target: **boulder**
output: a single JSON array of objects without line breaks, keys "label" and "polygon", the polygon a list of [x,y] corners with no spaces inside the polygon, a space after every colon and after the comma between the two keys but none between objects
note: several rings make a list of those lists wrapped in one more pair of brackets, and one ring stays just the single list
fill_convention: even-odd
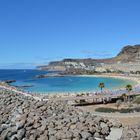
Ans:
[{"label": "boulder", "polygon": [[91,137],[92,136],[91,133],[87,132],[82,132],[80,133],[82,138],[85,139],[87,139]]}]

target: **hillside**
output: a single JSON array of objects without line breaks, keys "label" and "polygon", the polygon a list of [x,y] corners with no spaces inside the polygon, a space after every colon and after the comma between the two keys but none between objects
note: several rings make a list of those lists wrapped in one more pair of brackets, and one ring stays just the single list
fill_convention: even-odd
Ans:
[{"label": "hillside", "polygon": [[127,63],[130,62],[138,62],[136,61],[140,60],[140,45],[136,45],[134,46],[128,46],[124,47],[118,55],[117,54],[116,60],[119,61]]},{"label": "hillside", "polygon": [[[128,46],[123,47],[121,51],[118,54],[118,55],[112,58],[104,59],[94,59],[90,58],[86,59],[65,59],[61,61],[54,61],[49,63],[49,65],[45,66],[41,66],[37,67],[38,69],[45,70],[52,70],[65,71],[69,69],[78,69],[93,70],[100,69],[98,68],[119,70],[134,71],[138,71],[140,67],[140,45],[136,45],[132,46],[128,45]],[[133,65],[133,69],[129,67],[132,65]]]}]

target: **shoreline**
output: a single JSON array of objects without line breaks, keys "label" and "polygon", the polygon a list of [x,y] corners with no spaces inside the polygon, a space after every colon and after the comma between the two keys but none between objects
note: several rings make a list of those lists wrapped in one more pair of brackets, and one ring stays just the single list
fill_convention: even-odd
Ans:
[{"label": "shoreline", "polygon": [[[136,87],[140,87],[140,79],[137,77],[131,77],[133,76],[128,77],[123,75],[119,75],[115,74],[115,75],[106,74],[103,74],[99,75],[64,75],[67,76],[84,77],[98,77],[113,78],[123,80],[130,80],[134,85],[133,84],[134,88]],[[31,92],[29,91],[30,94],[41,95],[47,95],[52,96],[50,95],[54,96],[56,95],[59,96],[69,96],[81,94],[93,93],[91,94],[97,93],[100,91],[98,90],[87,90],[85,91],[74,91],[58,92]],[[111,91],[109,92],[113,91],[116,91],[121,89],[123,90],[126,88],[124,87],[122,88],[107,89],[103,90],[106,92]]]},{"label": "shoreline", "polygon": [[[106,74],[102,73],[104,74],[89,75],[64,75],[67,76],[84,77],[100,77],[111,78],[123,80],[129,80],[133,82],[134,82],[135,85],[133,86],[140,86],[140,77],[136,76],[135,77],[129,76],[129,77],[125,75],[115,74],[111,75],[113,74]],[[73,91],[59,92],[34,92],[39,94],[40,93],[46,94],[45,93],[50,94],[54,94],[57,93],[55,94],[63,93],[61,94],[65,93],[63,94],[68,93],[75,93],[73,94],[77,93],[76,94],[80,93],[95,92],[98,90],[94,90],[96,91],[92,90],[92,91],[90,90],[88,91]],[[31,93],[35,93],[33,92],[27,91],[19,87],[12,85],[8,84],[10,83],[3,82],[1,79],[0,81],[2,84],[3,85],[7,85],[14,88],[19,89],[17,90],[27,92]],[[117,89],[112,89],[115,90]],[[109,88],[108,90],[110,90]]]},{"label": "shoreline", "polygon": [[[133,75],[129,75],[129,77],[125,75],[115,74],[111,75],[113,74],[102,74],[100,75],[78,75],[76,76],[90,77],[99,77],[112,78],[123,80],[131,80],[129,81],[134,82],[134,85],[132,86],[136,87],[140,87],[140,77],[137,76],[133,77],[131,76]],[[107,90],[110,91],[110,89]],[[116,89],[115,89],[113,90],[118,90]]]},{"label": "shoreline", "polygon": [[[26,95],[27,96],[32,96],[36,98],[38,98],[38,100],[45,99],[50,99],[60,97],[58,98],[69,97],[77,97],[75,96],[83,94],[85,96],[89,96],[93,95],[100,92],[95,91],[86,91],[70,92],[71,91],[67,92],[52,92],[54,93],[49,92],[45,93],[47,92],[38,93],[40,92],[30,92],[14,86],[12,86],[8,84],[2,84],[2,83],[1,81],[0,87],[13,91],[13,90],[17,93]],[[135,89],[137,87],[140,88],[140,79],[139,77],[135,77],[129,76],[129,77],[124,75],[112,74],[114,75],[110,74],[103,74],[99,75],[76,75],[74,76],[87,77],[101,77],[114,78],[128,80],[132,80],[130,81],[137,83],[134,86]],[[122,90],[125,90],[125,88],[117,88],[113,90],[109,89],[103,91],[106,93],[108,92],[109,94],[115,92]],[[88,94],[90,95],[87,95]]]},{"label": "shoreline", "polygon": [[99,77],[112,78],[121,79],[126,80],[130,80],[137,83],[136,85],[139,85],[140,83],[140,76],[138,80],[138,77],[134,77],[130,76],[130,77],[124,75],[120,75],[114,74],[115,75],[106,74],[100,74],[102,75],[96,74],[98,75],[78,75],[76,76],[85,77]]}]

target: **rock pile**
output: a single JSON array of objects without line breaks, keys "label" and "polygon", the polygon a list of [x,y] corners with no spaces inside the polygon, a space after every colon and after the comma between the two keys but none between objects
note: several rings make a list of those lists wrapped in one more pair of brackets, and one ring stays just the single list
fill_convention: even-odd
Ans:
[{"label": "rock pile", "polygon": [[57,102],[47,101],[49,102],[42,101],[38,101],[30,97],[27,97],[23,95],[8,91],[9,90],[0,89],[0,140],[94,140],[98,139],[99,140],[105,140],[106,138],[110,133],[111,128],[114,128],[113,123],[106,118],[98,117],[90,113],[86,113],[76,108],[69,105],[65,102]]}]

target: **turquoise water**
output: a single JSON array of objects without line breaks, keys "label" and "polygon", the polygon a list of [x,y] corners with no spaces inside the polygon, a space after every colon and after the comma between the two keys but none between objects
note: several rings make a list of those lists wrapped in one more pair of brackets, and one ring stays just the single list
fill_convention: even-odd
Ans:
[{"label": "turquoise water", "polygon": [[119,88],[123,88],[128,84],[135,84],[134,82],[127,80],[110,78],[98,77],[86,77],[80,76],[82,77],[77,76],[73,76],[55,77],[50,77],[42,79],[35,79],[34,77],[35,75],[49,73],[45,71],[31,70],[0,70],[0,79],[15,79],[16,81],[17,82],[11,84],[15,86],[32,85],[32,87],[29,87],[23,88],[24,90],[32,92],[46,93],[50,93],[69,92],[83,92],[96,91],[101,90],[97,87],[100,82],[104,82],[105,84],[105,89],[107,90],[111,90]]}]

